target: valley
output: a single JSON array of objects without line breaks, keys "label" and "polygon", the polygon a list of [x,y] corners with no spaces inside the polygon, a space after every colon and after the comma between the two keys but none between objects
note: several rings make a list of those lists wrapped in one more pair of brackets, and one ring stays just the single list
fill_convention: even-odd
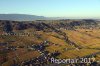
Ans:
[{"label": "valley", "polygon": [[[67,59],[84,58],[91,58],[91,63],[92,64],[94,64],[96,62],[99,66],[100,62],[97,61],[100,61],[100,22],[95,20],[40,20],[28,22],[22,21],[24,22],[13,21],[1,20],[0,23],[0,64],[3,66],[15,66],[13,65],[23,66],[27,65],[34,66],[50,66],[51,63],[50,60],[52,57],[62,59]],[[63,66],[70,65],[72,64],[62,64]],[[83,63],[83,65],[88,65],[88,63]],[[92,59],[93,58],[95,58],[95,60]],[[79,65],[82,63],[78,63]],[[61,64],[56,64],[59,65]]]}]

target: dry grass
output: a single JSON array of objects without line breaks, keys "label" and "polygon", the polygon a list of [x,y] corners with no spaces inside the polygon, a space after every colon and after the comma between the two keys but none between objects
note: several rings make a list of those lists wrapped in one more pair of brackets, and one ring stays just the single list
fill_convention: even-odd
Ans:
[{"label": "dry grass", "polygon": [[[62,28],[62,31],[66,33],[71,41],[75,42],[78,45],[83,47],[83,49],[78,50],[74,47],[65,42],[65,40],[63,40],[64,37],[55,32],[50,32],[36,31],[36,33],[31,36],[22,36],[24,37],[20,36],[21,37],[17,36],[6,36],[2,39],[3,38],[0,38],[0,42],[5,42],[13,40],[15,40],[15,42],[11,43],[10,42],[10,46],[25,46],[35,44],[39,44],[44,41],[47,40],[51,42],[51,43],[48,47],[47,46],[45,50],[49,51],[51,53],[57,51],[58,51],[62,54],[61,55],[57,57],[62,58],[72,58],[81,57],[97,52],[99,52],[100,50],[98,50],[98,48],[100,49],[100,38],[96,38],[99,37],[100,37],[100,30],[91,30],[93,31],[87,30],[88,31],[90,32],[85,32],[87,31],[83,29],[77,29],[77,31],[71,30],[63,30]],[[19,63],[20,62],[27,60],[28,60],[34,57],[38,57],[40,55],[38,51],[32,51],[30,52],[26,50],[28,49],[24,48],[23,49],[19,49],[14,52],[9,52],[8,55],[9,61],[2,65],[4,66],[8,65],[12,63],[12,59],[16,56],[17,53],[18,56]],[[21,31],[24,32],[28,32],[30,33],[34,30],[30,29],[29,30]],[[95,58],[100,60],[100,55],[96,55],[98,56]],[[63,50],[67,48],[67,49],[71,49],[69,50]],[[90,48],[92,49],[89,49]]]}]

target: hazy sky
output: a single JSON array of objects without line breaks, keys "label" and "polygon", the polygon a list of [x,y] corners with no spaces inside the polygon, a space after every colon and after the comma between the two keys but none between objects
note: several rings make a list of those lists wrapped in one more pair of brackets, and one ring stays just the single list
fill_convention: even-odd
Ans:
[{"label": "hazy sky", "polygon": [[13,13],[16,14],[14,13],[21,14],[26,14],[37,15],[51,17],[69,17],[84,18],[100,18],[100,0],[0,0],[0,14],[6,14],[11,13],[9,14]]}]

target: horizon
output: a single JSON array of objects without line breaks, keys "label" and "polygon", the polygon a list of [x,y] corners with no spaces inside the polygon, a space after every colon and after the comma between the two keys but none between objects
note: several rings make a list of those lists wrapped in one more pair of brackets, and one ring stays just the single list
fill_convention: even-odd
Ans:
[{"label": "horizon", "polygon": [[[13,13],[8,13],[10,14],[0,14],[1,15],[22,15],[33,16],[37,16],[46,18],[50,18],[45,20],[49,20],[49,19],[52,20],[58,20],[69,19],[74,20],[72,19],[79,20],[87,19],[94,20],[100,20],[100,18],[86,18],[82,17],[84,18],[78,17],[80,18],[74,17],[49,17],[37,15],[27,14],[21,14],[15,13],[17,14]],[[44,20],[45,19],[42,19],[40,20]]]},{"label": "horizon", "polygon": [[81,19],[85,18],[88,19],[86,18],[91,19],[100,19],[100,14],[99,16],[100,8],[100,1],[98,0],[91,0],[93,1],[89,0],[83,0],[85,1],[81,0],[73,0],[75,1],[71,0],[66,0],[68,1],[64,0],[58,0],[60,1],[56,0],[41,0],[43,1],[39,0],[33,0],[35,1],[31,0],[30,1],[26,0],[7,0],[9,1],[5,0],[0,0],[0,14],[21,14],[34,15],[48,17],[56,17],[69,18],[73,18],[77,19],[77,18]]}]

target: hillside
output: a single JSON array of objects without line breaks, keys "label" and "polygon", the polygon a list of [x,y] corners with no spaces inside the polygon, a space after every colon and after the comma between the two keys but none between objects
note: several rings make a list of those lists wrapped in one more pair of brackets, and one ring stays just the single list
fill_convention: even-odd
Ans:
[{"label": "hillside", "polygon": [[[23,65],[30,65],[30,64],[34,66],[39,65],[39,64],[45,66],[51,64],[50,59],[50,58],[54,57],[55,58],[65,59],[86,58],[91,58],[92,63],[99,61],[100,61],[100,22],[95,20],[39,20],[38,22],[36,21],[26,22],[22,21],[24,22],[15,21],[1,20],[0,23],[0,54],[1,58],[3,56],[2,62],[0,64],[2,64],[2,66],[10,66],[14,64]],[[95,60],[92,60],[92,58],[95,58]],[[68,65],[66,64],[64,64],[64,66]],[[84,65],[86,64],[84,63],[83,63]],[[97,64],[99,64],[98,62]]]},{"label": "hillside", "polygon": [[[46,17],[33,15],[21,14],[0,14],[0,20],[6,20],[19,21],[28,21],[41,20],[48,19]],[[10,17],[9,18],[9,16],[10,16]]]}]

